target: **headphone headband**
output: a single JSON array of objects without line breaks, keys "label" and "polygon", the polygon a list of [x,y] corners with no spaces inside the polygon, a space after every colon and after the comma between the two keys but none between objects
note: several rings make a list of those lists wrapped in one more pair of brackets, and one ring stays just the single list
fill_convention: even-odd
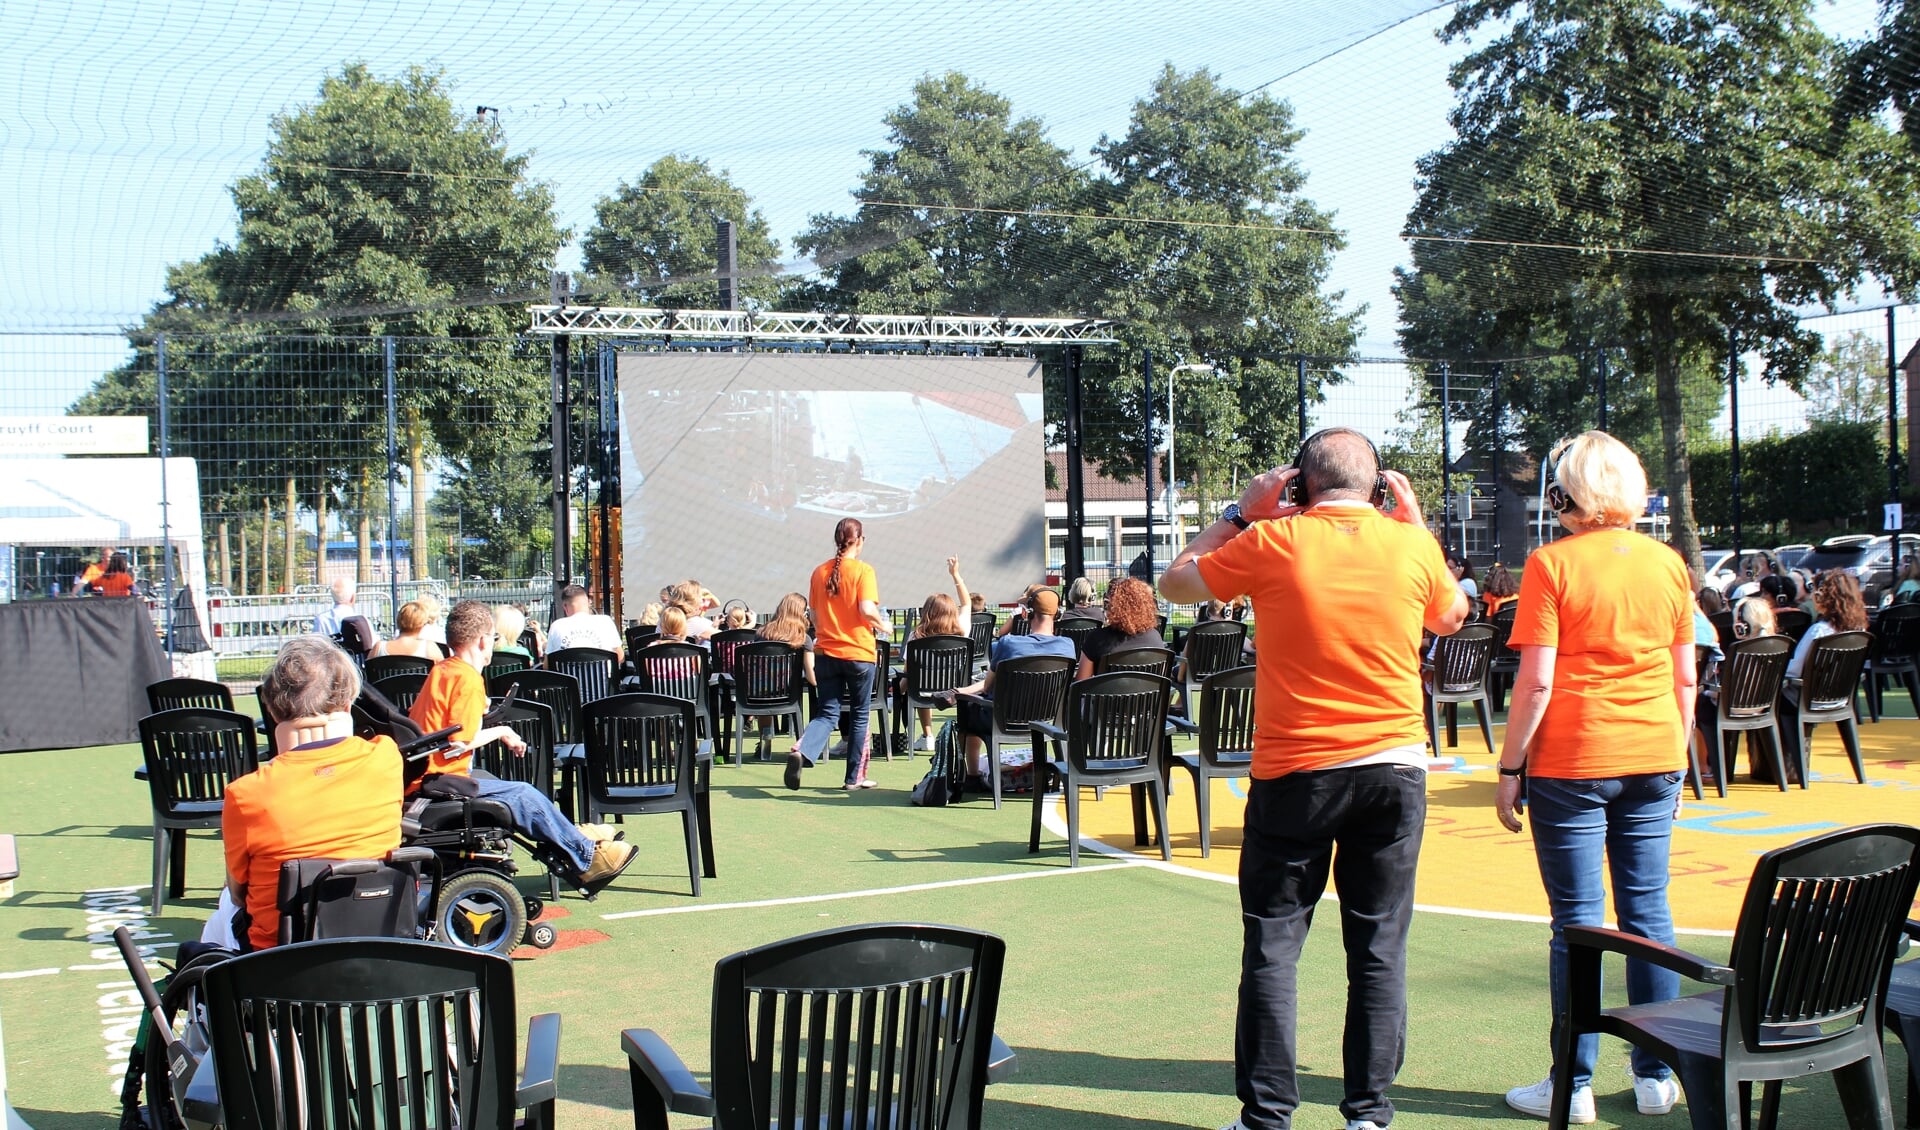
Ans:
[{"label": "headphone headband", "polygon": [[1301,470],[1289,484],[1287,501],[1295,505],[1306,506],[1311,495],[1305,480],[1304,459],[1307,452],[1329,435],[1340,434],[1356,436],[1364,442],[1373,458],[1376,473],[1367,501],[1376,508],[1383,507],[1389,494],[1389,487],[1382,471],[1383,465],[1377,447],[1369,437],[1355,429],[1344,427],[1332,427],[1320,430],[1307,437],[1300,445],[1292,465]]}]

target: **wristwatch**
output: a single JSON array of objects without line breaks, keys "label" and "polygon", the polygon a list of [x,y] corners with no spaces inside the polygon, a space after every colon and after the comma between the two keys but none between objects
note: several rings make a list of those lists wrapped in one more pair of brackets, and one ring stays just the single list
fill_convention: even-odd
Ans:
[{"label": "wristwatch", "polygon": [[1228,521],[1243,531],[1250,528],[1251,523],[1241,516],[1241,508],[1237,502],[1228,505],[1221,513],[1221,520]]}]

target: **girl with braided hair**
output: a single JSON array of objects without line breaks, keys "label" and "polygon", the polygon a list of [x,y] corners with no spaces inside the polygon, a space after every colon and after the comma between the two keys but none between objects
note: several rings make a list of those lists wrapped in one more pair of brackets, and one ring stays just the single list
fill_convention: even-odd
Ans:
[{"label": "girl with braided hair", "polygon": [[849,790],[871,788],[876,784],[866,776],[869,748],[870,703],[874,687],[875,637],[886,635],[891,625],[878,605],[877,580],[873,568],[858,559],[864,543],[863,525],[855,518],[841,518],[835,529],[835,556],[812,571],[809,601],[815,620],[814,670],[821,712],[809,724],[788,761],[783,783],[790,789],[799,789],[802,768],[821,758],[838,725],[842,708],[852,713],[844,787]]}]

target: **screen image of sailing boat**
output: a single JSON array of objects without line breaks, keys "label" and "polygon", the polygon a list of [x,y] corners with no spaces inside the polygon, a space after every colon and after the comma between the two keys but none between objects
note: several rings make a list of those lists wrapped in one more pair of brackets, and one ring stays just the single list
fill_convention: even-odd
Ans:
[{"label": "screen image of sailing boat", "polygon": [[947,495],[990,458],[1006,448],[1022,428],[1040,424],[1043,404],[1039,393],[822,391],[784,394],[811,426],[811,449],[803,467],[789,463],[793,508],[821,513],[880,518],[908,513]]}]

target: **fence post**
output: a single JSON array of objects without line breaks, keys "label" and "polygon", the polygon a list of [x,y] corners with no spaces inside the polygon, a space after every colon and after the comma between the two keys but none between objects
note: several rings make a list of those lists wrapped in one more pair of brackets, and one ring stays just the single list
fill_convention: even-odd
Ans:
[{"label": "fence post", "polygon": [[1069,581],[1084,575],[1084,492],[1081,462],[1082,456],[1082,346],[1075,344],[1066,346],[1065,363],[1066,395],[1066,456],[1067,466],[1066,503],[1068,526],[1063,567],[1065,579]]},{"label": "fence post", "polygon": [[[162,465],[160,478],[163,579],[163,602],[161,610],[164,625],[163,636],[166,651],[170,659],[175,651],[173,615],[174,575],[170,520],[169,475],[169,383],[166,353],[166,334],[162,332],[155,337],[157,400],[157,424],[159,432],[159,452]],[[202,535],[196,530],[195,537]]]},{"label": "fence post", "polygon": [[[558,598],[559,590],[572,582],[572,567],[570,495],[571,475],[570,437],[571,433],[567,372],[570,344],[569,335],[557,334],[550,338],[551,431],[552,447],[551,465],[552,495],[554,600]],[[551,301],[556,306],[565,306],[569,293],[569,276],[563,272],[554,272],[551,277]]]},{"label": "fence post", "polygon": [[1307,438],[1308,417],[1307,396],[1307,362],[1305,356],[1295,356],[1296,370],[1297,434],[1296,450]]},{"label": "fence post", "polygon": [[[1887,408],[1888,444],[1887,464],[1888,476],[1888,503],[1900,502],[1901,475],[1900,470],[1898,361],[1895,334],[1895,307],[1890,304],[1885,310],[1888,362]],[[1901,562],[1901,555],[1896,544],[1893,562],[1896,570]],[[1887,533],[1898,534],[1900,529],[1888,529]]]},{"label": "fence post", "polygon": [[1728,326],[1729,363],[1728,367],[1730,423],[1731,427],[1730,458],[1731,513],[1733,532],[1733,567],[1738,570],[1742,546],[1742,498],[1739,414],[1739,384],[1741,373],[1735,328]]},{"label": "fence post", "polygon": [[386,423],[386,441],[387,459],[386,488],[388,508],[386,537],[383,552],[384,563],[389,576],[390,604],[389,615],[397,616],[399,607],[397,573],[394,561],[394,548],[397,530],[396,482],[399,471],[397,452],[397,403],[395,379],[395,344],[393,336],[386,336],[382,338]]},{"label": "fence post", "polygon": [[1441,530],[1442,550],[1451,553],[1452,516],[1453,512],[1451,487],[1450,396],[1450,363],[1442,362],[1440,367],[1442,383],[1441,398],[1441,468],[1443,503]]},{"label": "fence post", "polygon": [[1504,365],[1496,362],[1492,367],[1490,396],[1492,416],[1491,472],[1492,486],[1492,502],[1490,518],[1490,545],[1492,559],[1497,563],[1501,558],[1501,501],[1502,495],[1501,460],[1504,444],[1502,427],[1503,415],[1500,388],[1500,382]]},{"label": "fence post", "polygon": [[614,414],[615,396],[615,355],[612,343],[603,341],[597,354],[598,400],[596,408],[596,459],[599,482],[597,501],[599,524],[597,543],[597,569],[602,613],[620,618],[614,602],[614,577],[612,569],[614,538],[611,526],[612,515],[619,507],[616,453],[617,449],[617,421]]},{"label": "fence post", "polygon": [[1153,356],[1150,348],[1144,352],[1142,413],[1143,417],[1143,440],[1146,517],[1146,548],[1149,578],[1154,577],[1155,547],[1155,452],[1152,423],[1154,397]]}]

